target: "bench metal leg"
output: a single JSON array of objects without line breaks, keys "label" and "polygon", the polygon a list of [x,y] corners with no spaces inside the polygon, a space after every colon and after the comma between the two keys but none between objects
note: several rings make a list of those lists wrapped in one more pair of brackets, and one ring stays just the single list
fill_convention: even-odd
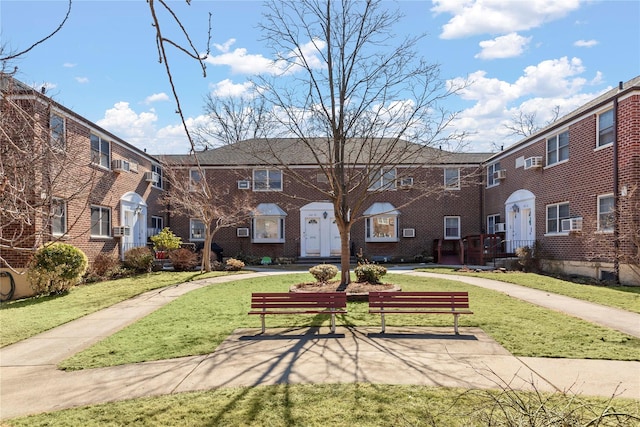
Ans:
[{"label": "bench metal leg", "polygon": [[331,333],[334,334],[335,332],[336,326],[335,317],[335,313],[332,313],[331,316]]},{"label": "bench metal leg", "polygon": [[262,334],[266,333],[265,332],[265,315],[262,315],[260,316],[261,318]]},{"label": "bench metal leg", "polygon": [[381,324],[382,330],[381,328],[381,333],[385,333],[385,318],[384,313],[381,313]]},{"label": "bench metal leg", "polygon": [[458,326],[458,319],[459,315],[458,314],[454,314],[454,330],[456,335],[459,335]]}]

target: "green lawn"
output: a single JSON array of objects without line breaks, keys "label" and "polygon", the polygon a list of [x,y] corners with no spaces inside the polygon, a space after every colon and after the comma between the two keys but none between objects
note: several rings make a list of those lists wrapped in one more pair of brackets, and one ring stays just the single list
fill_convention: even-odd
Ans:
[{"label": "green lawn", "polygon": [[[193,291],[174,301],[114,335],[61,363],[60,368],[72,370],[210,353],[236,328],[259,328],[259,316],[247,316],[251,292],[286,292],[292,284],[311,279],[309,274],[292,274],[248,279],[211,286]],[[398,284],[405,290],[465,290],[469,292],[473,315],[461,316],[459,325],[480,327],[513,354],[519,356],[629,360],[640,360],[640,339],[572,317],[527,303],[497,292],[449,280],[388,274],[385,281]],[[387,318],[387,325],[443,326],[452,327],[452,316],[434,315],[394,315]],[[349,303],[347,315],[338,317],[338,324],[354,326],[379,325],[380,317],[368,314],[368,303]],[[298,315],[294,316],[270,316],[267,321],[268,327],[311,326],[329,325],[328,317]]]},{"label": "green lawn", "polygon": [[0,335],[0,348],[32,336],[135,296],[150,290],[190,281],[230,273],[216,272],[204,274],[189,272],[156,272],[138,276],[80,286],[71,289],[68,294],[55,296],[39,297],[0,303],[0,323],[2,327]]},{"label": "green lawn", "polygon": [[[333,384],[329,385],[282,385],[245,388],[225,388],[203,392],[178,394],[149,398],[145,398],[73,409],[9,420],[10,426],[81,426],[85,427],[122,426],[309,426],[365,427],[370,426],[516,426],[576,426],[597,425],[601,427],[612,426],[636,426],[640,415],[640,401],[617,399],[613,400],[518,392],[500,391],[464,390],[414,386],[363,384]],[[594,419],[599,420],[597,424],[586,424]],[[505,412],[511,422],[505,422]]]},{"label": "green lawn", "polygon": [[530,273],[516,272],[499,273],[489,272],[475,273],[457,272],[451,268],[443,267],[441,268],[423,268],[415,270],[433,273],[452,274],[464,276],[473,276],[496,280],[528,287],[571,297],[622,309],[640,314],[640,286],[599,286],[575,283],[544,275]]}]

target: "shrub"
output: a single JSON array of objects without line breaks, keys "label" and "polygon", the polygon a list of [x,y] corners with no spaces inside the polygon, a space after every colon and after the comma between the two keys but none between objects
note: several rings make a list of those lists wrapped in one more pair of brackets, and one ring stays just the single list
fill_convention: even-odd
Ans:
[{"label": "shrub", "polygon": [[320,264],[310,268],[309,271],[314,277],[318,282],[326,282],[334,278],[338,273],[338,269],[336,266],[328,264]]},{"label": "shrub", "polygon": [[228,271],[237,271],[241,270],[245,267],[245,263],[237,259],[233,258],[229,258],[226,262],[226,268],[224,268]]},{"label": "shrub", "polygon": [[149,238],[154,243],[154,251],[169,251],[180,248],[182,242],[181,238],[177,236],[167,227],[165,227],[157,234]]},{"label": "shrub", "polygon": [[87,258],[83,251],[71,245],[57,242],[42,247],[36,251],[28,267],[28,277],[30,281],[32,289],[39,295],[46,294],[60,294],[66,292],[72,287],[81,281],[82,276],[86,272],[88,264]]},{"label": "shrub", "polygon": [[198,256],[193,252],[189,250],[184,248],[180,248],[172,251],[169,254],[169,258],[173,267],[175,271],[188,271],[193,270],[198,263]]},{"label": "shrub", "polygon": [[358,282],[380,283],[380,279],[387,273],[387,269],[381,265],[371,264],[359,264],[354,270]]},{"label": "shrub", "polygon": [[516,249],[515,253],[518,258],[518,263],[521,267],[523,271],[528,272],[535,272],[540,271],[541,256],[542,248],[539,242],[537,240],[533,246],[526,246],[520,247]]},{"label": "shrub", "polygon": [[138,247],[127,250],[124,255],[124,264],[126,268],[133,270],[136,272],[150,272],[153,266],[154,258],[152,251],[147,247]]},{"label": "shrub", "polygon": [[118,256],[114,254],[101,253],[96,256],[90,267],[89,272],[92,276],[103,279],[110,278],[115,275],[119,274],[121,265],[120,261]]}]

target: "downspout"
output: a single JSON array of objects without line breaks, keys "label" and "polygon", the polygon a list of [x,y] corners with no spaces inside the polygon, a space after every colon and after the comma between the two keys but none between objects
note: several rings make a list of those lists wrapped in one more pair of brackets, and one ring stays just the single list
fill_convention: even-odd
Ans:
[{"label": "downspout", "polygon": [[618,182],[619,178],[618,157],[618,95],[623,89],[623,81],[619,82],[618,94],[614,97],[613,110],[614,119],[613,152],[613,177],[614,207],[614,279],[616,284],[620,286],[620,276],[619,253],[620,249],[619,234],[619,221],[620,217],[619,208],[619,186]]}]

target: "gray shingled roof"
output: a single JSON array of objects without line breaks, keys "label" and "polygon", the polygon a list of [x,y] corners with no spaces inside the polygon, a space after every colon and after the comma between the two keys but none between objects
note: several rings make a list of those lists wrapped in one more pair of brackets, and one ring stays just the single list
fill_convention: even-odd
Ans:
[{"label": "gray shingled roof", "polygon": [[[292,165],[314,165],[318,163],[315,156],[323,161],[327,159],[325,147],[328,147],[328,140],[320,138],[310,139],[304,142],[296,138],[278,138],[276,139],[252,139],[221,147],[197,152],[198,160],[202,166],[243,166],[283,164]],[[395,151],[399,157],[409,157],[399,153],[405,153],[410,149],[416,154],[410,156],[414,162],[424,164],[479,164],[492,155],[492,153],[456,153],[429,147],[425,147],[402,140],[394,145],[395,139],[386,138],[373,141],[361,139],[352,139],[348,141],[345,151],[352,164],[366,164],[370,153],[374,152],[371,158],[379,158],[381,153],[385,153],[389,150]],[[171,164],[178,164],[191,165],[195,163],[193,155],[160,155],[159,159]],[[313,152],[310,146],[314,147]]]}]

